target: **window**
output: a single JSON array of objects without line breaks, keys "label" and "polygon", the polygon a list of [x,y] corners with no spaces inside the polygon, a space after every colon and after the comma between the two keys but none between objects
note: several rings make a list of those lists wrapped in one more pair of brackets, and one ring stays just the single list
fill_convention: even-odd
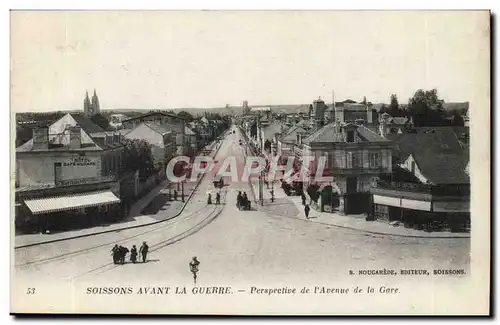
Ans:
[{"label": "window", "polygon": [[335,152],[330,152],[328,158],[328,163],[327,165],[329,169],[333,169],[335,166]]},{"label": "window", "polygon": [[370,153],[370,168],[380,168],[381,164],[380,155],[377,151],[377,153]]},{"label": "window", "polygon": [[347,142],[351,142],[350,143],[354,142],[354,131],[347,131]]}]

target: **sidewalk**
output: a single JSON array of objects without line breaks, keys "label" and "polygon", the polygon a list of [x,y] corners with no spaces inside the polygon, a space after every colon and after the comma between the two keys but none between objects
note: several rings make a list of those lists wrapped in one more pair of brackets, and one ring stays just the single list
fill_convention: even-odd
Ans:
[{"label": "sidewalk", "polygon": [[[181,193],[179,192],[177,201],[169,201],[165,198],[168,193],[167,185],[170,183],[166,179],[150,191],[150,192],[133,204],[130,209],[129,214],[124,220],[110,224],[103,224],[83,229],[46,234],[23,234],[14,236],[14,246],[15,248],[65,240],[74,238],[83,237],[149,225],[172,219],[178,216],[187,202],[190,195],[196,188],[200,180],[199,178],[197,183],[184,183],[185,197],[185,203],[181,201]],[[219,147],[213,142],[206,147],[212,151],[212,156],[216,154]],[[171,192],[173,194],[173,188]]]},{"label": "sidewalk", "polygon": [[406,237],[429,238],[470,238],[470,233],[432,232],[426,232],[421,230],[409,229],[401,225],[397,227],[390,225],[389,223],[376,221],[365,221],[365,214],[355,215],[342,215],[337,213],[319,212],[312,209],[310,211],[309,219],[305,218],[304,211],[300,196],[287,196],[277,181],[274,185],[275,201],[271,202],[270,190],[264,184],[264,190],[263,194],[264,202],[264,206],[260,206],[258,202],[258,195],[259,191],[258,184],[258,179],[252,179],[251,184],[255,194],[256,206],[258,210],[272,214],[290,218],[294,218],[303,220],[307,222],[314,222],[327,225],[379,235],[385,235]]}]

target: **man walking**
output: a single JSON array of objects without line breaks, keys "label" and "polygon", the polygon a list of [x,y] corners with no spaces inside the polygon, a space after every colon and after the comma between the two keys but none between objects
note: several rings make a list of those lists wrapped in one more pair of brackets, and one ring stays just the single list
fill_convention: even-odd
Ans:
[{"label": "man walking", "polygon": [[306,218],[309,219],[309,215],[310,209],[309,205],[305,205],[305,209],[304,210]]},{"label": "man walking", "polygon": [[144,264],[146,261],[147,255],[149,248],[149,246],[145,243],[147,242],[143,242],[142,246],[140,247],[140,251],[139,251],[142,256],[142,260]]},{"label": "man walking", "polygon": [[304,193],[302,193],[301,197],[302,201],[302,205],[305,205],[306,203],[306,198]]}]

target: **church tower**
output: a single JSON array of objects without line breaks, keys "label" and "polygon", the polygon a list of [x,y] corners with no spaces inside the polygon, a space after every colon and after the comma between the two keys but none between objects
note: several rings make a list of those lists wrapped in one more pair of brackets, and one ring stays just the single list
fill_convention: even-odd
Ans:
[{"label": "church tower", "polygon": [[91,105],[92,107],[93,113],[92,115],[100,114],[100,108],[98,96],[96,95],[96,91],[94,88],[94,93],[92,97],[92,101]]},{"label": "church tower", "polygon": [[93,113],[91,103],[89,98],[88,91],[86,91],[86,95],[84,99],[84,114],[89,117],[93,115]]}]

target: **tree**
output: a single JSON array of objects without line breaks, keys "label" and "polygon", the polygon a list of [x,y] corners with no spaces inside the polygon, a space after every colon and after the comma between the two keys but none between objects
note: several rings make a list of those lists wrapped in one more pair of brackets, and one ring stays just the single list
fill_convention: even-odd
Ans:
[{"label": "tree", "polygon": [[151,145],[147,141],[143,140],[136,139],[132,140],[127,138],[124,150],[123,159],[123,171],[128,172],[133,172],[139,170],[139,179],[145,179],[152,175],[157,172],[156,171],[154,166],[154,162],[152,154]]},{"label": "tree", "polygon": [[380,114],[387,113],[388,111],[388,110],[385,104],[381,104],[383,105],[381,106],[379,112]]},{"label": "tree", "polygon": [[413,121],[416,127],[425,126],[439,126],[446,125],[444,117],[445,114],[443,105],[444,101],[438,98],[438,94],[436,89],[425,91],[420,89],[415,92],[414,96],[409,99],[408,108],[409,115],[413,117]]},{"label": "tree", "polygon": [[392,116],[395,117],[400,115],[399,103],[398,102],[397,96],[396,94],[392,94],[390,97],[390,104],[388,109],[388,113]]},{"label": "tree", "polygon": [[106,131],[109,130],[113,130],[114,128],[110,126],[109,121],[105,116],[99,113],[94,115],[90,118],[92,122],[100,127],[104,130]]},{"label": "tree", "polygon": [[366,97],[367,96],[364,96],[362,102],[361,103],[365,105],[367,104]]},{"label": "tree", "polygon": [[194,117],[189,112],[183,111],[181,111],[176,115],[184,119],[188,122],[190,122],[194,120]]}]

